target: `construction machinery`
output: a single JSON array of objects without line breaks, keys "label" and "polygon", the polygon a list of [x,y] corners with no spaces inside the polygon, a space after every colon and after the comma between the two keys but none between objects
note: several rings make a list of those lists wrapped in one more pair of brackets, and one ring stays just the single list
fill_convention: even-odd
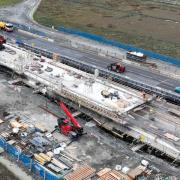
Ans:
[{"label": "construction machinery", "polygon": [[69,119],[65,118],[58,118],[58,128],[61,133],[67,136],[71,135],[69,136],[74,139],[80,137],[82,134],[83,136],[83,128],[79,123],[73,116],[69,110],[63,102],[58,102],[59,107],[62,109],[68,118]]},{"label": "construction machinery", "polygon": [[4,48],[3,44],[6,43],[6,39],[2,36],[0,34],[0,50],[4,49]]},{"label": "construction machinery", "polygon": [[14,27],[11,23],[7,23],[2,21],[0,21],[0,29],[1,29],[8,32],[13,32],[14,28]]},{"label": "construction machinery", "polygon": [[128,53],[127,51],[126,57],[127,59],[132,60],[139,62],[145,62],[147,58],[147,56],[140,52],[130,51]]},{"label": "construction machinery", "polygon": [[123,64],[117,63],[111,63],[111,64],[107,66],[108,70],[113,71],[118,73],[122,73],[125,72],[125,66],[121,65]]},{"label": "construction machinery", "polygon": [[175,89],[176,94],[177,93],[180,93],[180,86],[177,86]]},{"label": "construction machinery", "polygon": [[2,44],[6,43],[6,38],[5,40],[4,36],[0,35],[0,44]]}]

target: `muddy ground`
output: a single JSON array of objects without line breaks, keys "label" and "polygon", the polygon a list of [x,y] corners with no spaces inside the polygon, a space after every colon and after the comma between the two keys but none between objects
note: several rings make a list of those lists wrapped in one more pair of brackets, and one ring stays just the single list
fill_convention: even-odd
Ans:
[{"label": "muddy ground", "polygon": [[16,180],[20,180],[14,176],[9,170],[4,167],[4,165],[0,164],[0,179],[3,180],[13,180],[11,179]]},{"label": "muddy ground", "polygon": [[149,1],[133,0],[134,1],[128,0],[72,0],[67,1],[63,0],[43,0],[35,14],[35,20],[47,26],[53,26],[57,27],[62,26],[74,28],[85,31],[105,36],[109,38],[113,39],[140,47],[158,52],[164,54],[173,56],[179,58],[180,56],[180,7],[167,4]]},{"label": "muddy ground", "polygon": [[[178,168],[171,165],[167,162],[163,160],[159,159],[154,156],[142,153],[138,153],[131,151],[131,147],[133,147],[133,145],[118,138],[117,138],[95,125],[94,121],[90,121],[85,118],[78,118],[78,120],[83,127],[86,134],[77,141],[70,144],[66,149],[66,151],[70,156],[80,160],[80,164],[88,164],[94,167],[98,170],[104,167],[109,167],[113,169],[118,165],[121,165],[122,167],[126,166],[130,168],[133,168],[140,164],[141,160],[144,159],[148,160],[152,166],[157,168],[160,172],[167,173],[173,175],[180,176]],[[0,102],[0,117],[1,119],[4,112],[18,113],[27,118],[27,123],[38,123],[44,126],[51,132],[57,124],[57,117],[55,117],[51,114],[41,109],[40,106],[46,106],[50,111],[59,116],[62,116],[62,112],[56,104],[49,101],[48,99],[41,95],[32,93],[32,89],[25,86],[21,86],[19,91],[15,88],[8,85],[8,80],[11,80],[11,76],[5,76],[4,74],[0,74],[0,91],[1,95]],[[55,138],[59,140],[59,142],[65,141],[65,142],[69,139],[58,132],[53,134]],[[4,127],[0,126],[1,132],[3,132],[3,128]]]}]

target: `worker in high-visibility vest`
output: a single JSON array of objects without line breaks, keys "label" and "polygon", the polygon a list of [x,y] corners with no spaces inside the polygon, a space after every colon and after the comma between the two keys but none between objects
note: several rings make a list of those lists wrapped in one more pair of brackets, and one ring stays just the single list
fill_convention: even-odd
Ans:
[{"label": "worker in high-visibility vest", "polygon": [[144,135],[140,135],[139,140],[142,142],[146,141],[145,140],[145,136]]}]

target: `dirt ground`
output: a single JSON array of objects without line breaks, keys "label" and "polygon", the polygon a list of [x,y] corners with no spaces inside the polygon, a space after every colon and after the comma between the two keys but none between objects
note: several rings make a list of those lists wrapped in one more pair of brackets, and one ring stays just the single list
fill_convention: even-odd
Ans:
[{"label": "dirt ground", "polygon": [[[114,169],[117,165],[126,166],[130,168],[134,168],[139,164],[142,159],[147,159],[150,163],[150,164],[158,169],[162,172],[177,176],[179,174],[179,170],[168,163],[151,155],[145,154],[141,154],[131,151],[132,144],[115,137],[96,126],[94,122],[90,121],[85,118],[79,117],[78,120],[84,128],[84,130],[87,134],[83,135],[79,140],[70,144],[66,149],[66,153],[75,158],[80,160],[79,164],[88,164],[94,167],[98,170],[104,167],[108,167]],[[2,118],[3,112],[9,112],[19,114],[24,117],[25,122],[33,124],[39,123],[44,127],[50,132],[53,130],[55,125],[57,125],[57,117],[54,116],[41,108],[39,107],[46,106],[52,113],[62,117],[62,112],[56,104],[51,102],[46,98],[44,96],[32,93],[32,89],[25,86],[20,87],[21,91],[17,91],[15,87],[9,86],[7,81],[11,80],[11,76],[5,76],[4,74],[0,74],[0,90],[1,94],[0,105],[0,118]],[[65,142],[70,139],[56,131],[53,135],[59,142]],[[2,133],[3,129],[3,127],[0,129]]]},{"label": "dirt ground", "polygon": [[2,180],[13,180],[11,179],[15,180],[19,180],[15,177],[14,176],[10,171],[8,171],[1,163],[0,165],[0,175]]},{"label": "dirt ground", "polygon": [[180,7],[149,1],[133,0],[135,1],[127,0],[71,0],[67,1],[63,0],[42,0],[42,2],[34,16],[35,20],[47,26],[53,26],[57,27],[62,26],[76,28],[85,31],[105,36],[109,38],[113,39],[140,47],[158,52],[164,54],[180,58],[180,13]]}]

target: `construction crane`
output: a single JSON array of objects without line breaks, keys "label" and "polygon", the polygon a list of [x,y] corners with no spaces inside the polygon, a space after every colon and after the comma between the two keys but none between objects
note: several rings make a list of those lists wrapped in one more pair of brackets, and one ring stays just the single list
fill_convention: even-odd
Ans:
[{"label": "construction crane", "polygon": [[74,139],[80,137],[82,134],[83,136],[83,128],[79,123],[73,116],[69,110],[63,102],[61,101],[62,102],[58,102],[59,107],[62,109],[68,118],[69,119],[63,118],[58,118],[58,128],[61,133],[67,136],[69,136],[69,135]]}]

